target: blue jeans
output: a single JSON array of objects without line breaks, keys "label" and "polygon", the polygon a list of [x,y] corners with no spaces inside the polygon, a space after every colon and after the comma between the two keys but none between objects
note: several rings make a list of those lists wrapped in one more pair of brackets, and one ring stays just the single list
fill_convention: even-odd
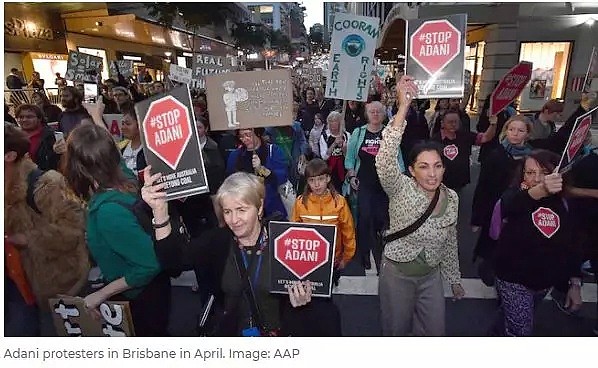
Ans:
[{"label": "blue jeans", "polygon": [[40,336],[40,326],[38,314],[38,309],[36,305],[27,305],[24,300],[14,282],[5,273],[5,329],[4,334],[8,337],[15,337],[36,336]]}]

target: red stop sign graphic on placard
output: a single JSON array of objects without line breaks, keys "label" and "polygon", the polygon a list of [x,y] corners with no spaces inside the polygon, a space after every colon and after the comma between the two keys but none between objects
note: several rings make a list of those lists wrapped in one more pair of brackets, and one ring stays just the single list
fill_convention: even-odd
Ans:
[{"label": "red stop sign graphic on placard", "polygon": [[559,230],[560,226],[560,218],[552,209],[541,207],[532,213],[532,220],[535,226],[546,238],[550,238]]},{"label": "red stop sign graphic on placard", "polygon": [[452,161],[453,160],[458,156],[458,148],[456,145],[452,144],[450,145],[449,145],[444,148],[443,152],[445,156],[446,157]]},{"label": "red stop sign graphic on placard", "polygon": [[590,128],[592,121],[591,115],[588,115],[580,122],[573,132],[571,136],[569,144],[567,147],[567,157],[570,162],[573,159],[583,145],[587,136],[587,134]]},{"label": "red stop sign graphic on placard", "polygon": [[166,96],[151,103],[146,116],[143,122],[143,129],[148,149],[152,152],[174,170],[177,166],[187,145],[190,141],[192,129],[191,125],[192,123],[186,106],[171,96]]},{"label": "red stop sign graphic on placard", "polygon": [[490,107],[490,114],[495,115],[504,109],[513,101],[517,98],[526,86],[531,77],[532,71],[532,63],[522,61],[515,66],[502,78],[497,86],[491,94]]},{"label": "red stop sign graphic on placard", "polygon": [[454,59],[458,56],[461,51],[461,32],[447,20],[431,20],[425,22],[416,29],[410,38],[410,55],[428,74],[433,75],[444,68]]},{"label": "red stop sign graphic on placard", "polygon": [[277,260],[299,279],[303,279],[311,273],[329,261],[329,253],[330,243],[314,229],[291,227],[284,232],[274,240],[274,258]]}]

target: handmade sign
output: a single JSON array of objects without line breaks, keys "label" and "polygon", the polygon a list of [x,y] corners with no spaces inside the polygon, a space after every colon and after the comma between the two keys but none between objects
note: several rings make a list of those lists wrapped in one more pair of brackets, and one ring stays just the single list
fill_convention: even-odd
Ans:
[{"label": "handmade sign", "polygon": [[86,310],[83,298],[59,295],[55,298],[49,298],[49,304],[55,328],[58,336],[67,337],[90,336],[105,336],[116,337],[135,336],[134,327],[129,305],[127,301],[110,301],[102,303],[99,308],[103,320],[95,320]]},{"label": "handmade sign", "polygon": [[592,115],[598,108],[597,106],[595,108],[577,118],[562,155],[557,170],[558,172],[563,173],[569,171],[575,162],[586,140],[592,124]]},{"label": "handmade sign", "polygon": [[181,198],[204,193],[209,191],[195,120],[191,103],[191,99],[188,85],[184,85],[168,91],[167,95],[161,94],[135,104],[135,110],[140,120],[140,131],[144,153],[148,164],[152,166],[153,173],[161,172],[162,176],[155,184],[165,183],[166,200]]},{"label": "handmade sign", "polygon": [[206,88],[205,81],[205,77],[209,75],[228,73],[234,71],[229,61],[226,57],[207,54],[202,54],[198,53],[193,55],[192,72],[192,80],[193,78],[195,88]]},{"label": "handmade sign", "polygon": [[103,120],[107,127],[110,132],[117,143],[123,140],[122,131],[122,126],[123,114],[103,114]]},{"label": "handmade sign", "polygon": [[192,69],[186,68],[178,65],[172,64],[170,64],[170,72],[169,76],[170,80],[186,84],[190,84],[192,80]]},{"label": "handmade sign", "polygon": [[111,62],[110,61],[109,72],[110,76],[115,78],[118,77],[119,72],[123,77],[127,78],[133,75],[134,69],[133,60],[116,60]]},{"label": "handmade sign", "polygon": [[532,73],[532,63],[523,61],[509,70],[509,71],[499,82],[499,83],[492,93],[490,100],[490,115],[496,115],[504,109],[519,96],[527,84],[530,80]]},{"label": "handmade sign", "polygon": [[265,71],[235,72],[206,76],[206,87],[209,92],[207,96],[207,102],[210,109],[210,119],[211,131],[291,125],[294,118],[292,111],[293,102],[291,74],[288,69],[276,69]]},{"label": "handmade sign", "polygon": [[374,67],[374,53],[380,32],[379,19],[377,18],[360,16],[343,13],[335,13],[332,33],[330,65],[327,71],[325,97],[328,98],[361,101],[367,101],[372,72]]},{"label": "handmade sign", "polygon": [[467,13],[447,16],[439,19],[416,19],[408,21],[408,53],[406,61],[406,73],[414,78],[419,90],[417,98],[438,98],[463,97],[464,91],[464,83],[465,41],[467,21]]},{"label": "handmade sign", "polygon": [[330,225],[281,222],[272,221],[269,226],[271,257],[270,291],[274,293],[288,293],[288,287],[297,282],[310,280],[312,286],[312,296],[330,297],[332,288],[332,279],[336,241],[336,226]]},{"label": "handmade sign", "polygon": [[96,83],[98,75],[100,75],[102,68],[102,58],[100,57],[82,53],[73,51],[69,51],[68,57],[67,70],[65,74],[65,79],[71,81],[79,81],[91,83]]}]

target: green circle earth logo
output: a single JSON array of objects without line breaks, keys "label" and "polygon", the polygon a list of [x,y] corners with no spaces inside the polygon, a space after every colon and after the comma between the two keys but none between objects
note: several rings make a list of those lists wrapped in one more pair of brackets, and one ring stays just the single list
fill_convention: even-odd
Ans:
[{"label": "green circle earth logo", "polygon": [[351,34],[346,37],[342,42],[342,47],[346,54],[352,57],[355,57],[361,54],[365,48],[365,43],[364,39],[360,36],[356,34]]}]

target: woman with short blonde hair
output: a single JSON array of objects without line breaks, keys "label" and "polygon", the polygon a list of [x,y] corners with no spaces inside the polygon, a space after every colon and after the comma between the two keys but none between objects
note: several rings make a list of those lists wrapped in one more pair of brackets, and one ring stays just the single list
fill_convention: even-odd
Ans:
[{"label": "woman with short blonde hair", "polygon": [[347,146],[350,136],[345,130],[344,120],[342,114],[336,111],[331,111],[327,118],[327,128],[322,133],[319,142],[319,149],[322,159],[326,161],[331,171],[331,175],[332,183],[338,193],[342,192],[342,188],[346,173],[344,162],[347,150]]}]

